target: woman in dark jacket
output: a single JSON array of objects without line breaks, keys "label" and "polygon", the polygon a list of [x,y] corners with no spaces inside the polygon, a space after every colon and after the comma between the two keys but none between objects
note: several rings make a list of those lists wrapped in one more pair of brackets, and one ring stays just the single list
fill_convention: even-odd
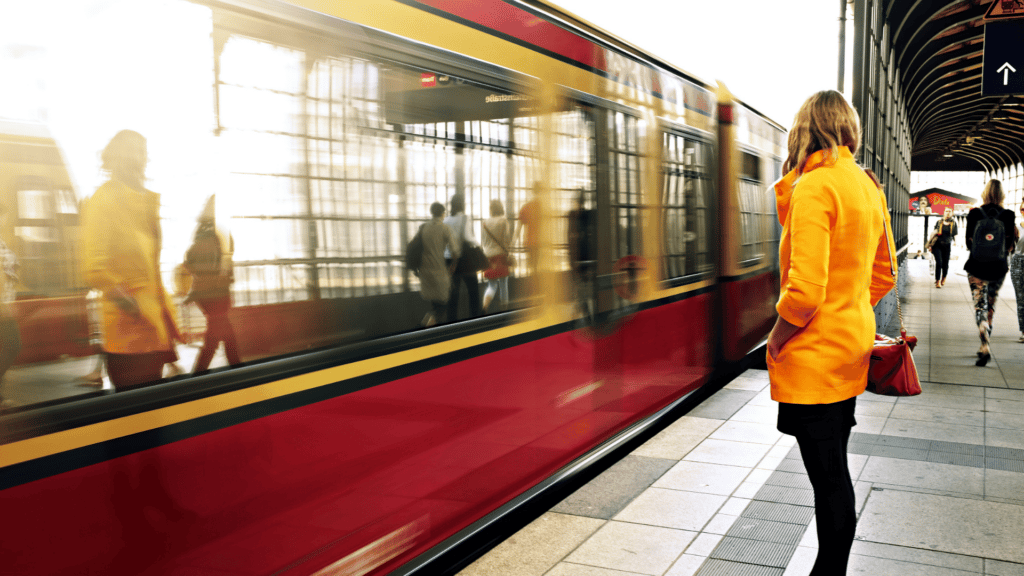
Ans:
[{"label": "woman in dark jacket", "polygon": [[[1004,196],[1000,180],[991,179],[987,184],[982,194],[983,205],[970,211],[967,216],[966,243],[970,256],[964,268],[967,273],[974,300],[976,317],[981,345],[978,354],[977,366],[985,366],[991,357],[989,346],[996,300],[1000,288],[1008,270],[1006,255],[1014,250],[1014,213],[1002,207]],[[1002,223],[1004,250],[1002,257],[995,257],[990,254],[982,254],[983,244],[987,237],[994,236],[985,222],[990,217]],[[977,231],[979,237],[975,237]]]},{"label": "woman in dark jacket", "polygon": [[936,288],[940,288],[944,286],[948,270],[952,244],[958,232],[958,227],[950,208],[945,208],[943,219],[936,223],[935,228],[936,236],[931,250],[935,258],[935,284]]}]

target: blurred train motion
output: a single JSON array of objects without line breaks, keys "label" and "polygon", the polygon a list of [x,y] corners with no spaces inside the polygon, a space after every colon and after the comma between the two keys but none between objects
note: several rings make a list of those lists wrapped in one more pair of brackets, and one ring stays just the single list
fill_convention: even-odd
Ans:
[{"label": "blurred train motion", "polygon": [[[635,424],[699,390],[721,366],[741,360],[765,338],[776,316],[779,228],[770,184],[781,175],[785,130],[727,93],[541,0],[373,0],[328,2],[251,0],[92,0],[80,3],[40,3],[53,18],[65,18],[47,49],[51,112],[44,123],[0,122],[0,237],[21,264],[14,310],[22,341],[20,357],[0,385],[0,395],[17,403],[0,414],[0,509],[15,522],[0,522],[0,561],[6,574],[379,574],[408,569],[444,543]],[[180,332],[201,340],[205,323],[186,295],[193,278],[180,267],[205,217],[231,235],[229,317],[241,364],[215,357],[212,370],[169,377],[123,392],[91,379],[110,344],[93,313],[97,290],[83,279],[80,211],[103,180],[98,152],[123,127],[139,131],[149,142],[146,187],[159,193],[160,278],[173,299]],[[454,195],[464,197],[470,236],[481,242],[495,200],[514,234],[508,291],[477,315],[476,273],[469,274],[454,318],[427,328],[420,279],[404,266],[407,248],[436,201],[448,207]],[[178,343],[179,369],[190,370],[199,344]]]}]

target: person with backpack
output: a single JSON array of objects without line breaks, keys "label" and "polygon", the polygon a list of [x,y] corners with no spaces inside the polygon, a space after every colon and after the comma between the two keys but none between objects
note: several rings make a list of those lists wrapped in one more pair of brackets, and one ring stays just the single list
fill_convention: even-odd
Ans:
[{"label": "person with backpack", "polygon": [[985,366],[991,358],[990,344],[996,299],[1008,270],[1007,255],[1014,250],[1014,236],[1015,218],[1013,212],[1002,207],[1004,195],[1000,180],[992,179],[986,185],[982,193],[982,206],[973,209],[967,214],[966,244],[970,254],[965,266],[974,301],[975,312],[981,345],[976,366]]},{"label": "person with backpack", "polygon": [[936,223],[933,242],[930,249],[935,258],[935,288],[941,288],[945,284],[949,263],[952,244],[958,232],[958,226],[953,217],[952,209],[946,207],[943,219]]}]

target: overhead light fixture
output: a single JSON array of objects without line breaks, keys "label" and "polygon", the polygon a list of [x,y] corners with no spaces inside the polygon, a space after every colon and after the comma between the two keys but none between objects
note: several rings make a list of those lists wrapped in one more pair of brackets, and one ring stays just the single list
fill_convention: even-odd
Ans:
[{"label": "overhead light fixture", "polygon": [[944,157],[947,158],[952,158],[953,156],[953,154],[944,154]]}]

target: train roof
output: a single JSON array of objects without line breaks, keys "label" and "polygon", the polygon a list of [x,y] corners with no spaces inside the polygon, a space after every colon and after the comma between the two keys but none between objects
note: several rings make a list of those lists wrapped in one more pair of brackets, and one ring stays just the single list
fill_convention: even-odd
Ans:
[{"label": "train roof", "polygon": [[46,126],[42,124],[33,122],[26,122],[0,119],[0,138],[7,136],[53,140],[52,136]]}]

